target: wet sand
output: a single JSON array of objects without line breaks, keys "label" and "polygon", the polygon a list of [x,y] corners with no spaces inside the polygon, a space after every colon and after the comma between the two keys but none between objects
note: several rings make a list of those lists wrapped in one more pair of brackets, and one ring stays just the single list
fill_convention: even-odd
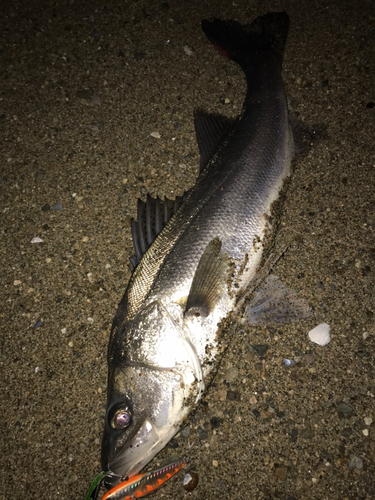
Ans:
[{"label": "wet sand", "polygon": [[[247,22],[271,10],[287,10],[291,25],[285,53],[283,75],[291,112],[304,123],[326,125],[327,135],[296,160],[279,219],[275,247],[289,246],[274,272],[312,305],[316,316],[295,324],[272,328],[237,329],[206,397],[172,445],[161,452],[150,468],[185,453],[189,443],[195,442],[189,456],[201,482],[191,494],[182,490],[182,474],[157,492],[153,498],[325,500],[375,499],[375,385],[374,358],[375,180],[375,75],[375,12],[372,1],[316,1],[214,2],[92,1],[36,2],[3,0],[0,19],[1,243],[1,412],[0,499],[83,499],[93,476],[100,471],[100,446],[106,399],[106,351],[112,318],[130,275],[128,259],[133,254],[129,220],[136,215],[136,200],[148,194],[171,198],[181,194],[195,182],[199,161],[193,124],[193,112],[197,107],[235,117],[240,112],[246,87],[240,68],[215,52],[200,29],[200,20],[214,16]],[[309,342],[307,331],[323,321],[331,326],[331,342],[323,348]],[[297,362],[286,368],[283,357]],[[30,243],[37,236],[42,243]]]}]

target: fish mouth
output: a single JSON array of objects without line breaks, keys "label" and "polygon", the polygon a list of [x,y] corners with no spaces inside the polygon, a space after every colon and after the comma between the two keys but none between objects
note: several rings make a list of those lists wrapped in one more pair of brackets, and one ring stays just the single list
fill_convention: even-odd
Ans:
[{"label": "fish mouth", "polygon": [[122,478],[134,476],[144,468],[160,450],[162,450],[172,437],[178,432],[179,428],[172,426],[168,428],[159,429],[148,420],[145,420],[134,437],[127,441],[118,452],[116,452],[106,460],[110,474],[105,480],[105,484],[107,488],[111,488],[121,482]]}]

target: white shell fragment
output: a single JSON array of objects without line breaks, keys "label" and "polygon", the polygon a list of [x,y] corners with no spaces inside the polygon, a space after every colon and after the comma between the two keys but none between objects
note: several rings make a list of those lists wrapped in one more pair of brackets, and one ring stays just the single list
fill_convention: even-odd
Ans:
[{"label": "white shell fragment", "polygon": [[295,365],[295,360],[284,358],[282,359],[284,359],[284,363],[286,367],[289,367],[293,365],[294,363]]},{"label": "white shell fragment", "polygon": [[33,237],[30,241],[31,244],[41,243],[44,241],[39,237]]},{"label": "white shell fragment", "polygon": [[328,324],[324,323],[321,324],[317,326],[308,333],[308,335],[311,341],[319,345],[323,346],[327,345],[330,341],[330,328]]},{"label": "white shell fragment", "polygon": [[155,138],[160,139],[161,137],[160,133],[156,131],[152,131],[150,135]]}]

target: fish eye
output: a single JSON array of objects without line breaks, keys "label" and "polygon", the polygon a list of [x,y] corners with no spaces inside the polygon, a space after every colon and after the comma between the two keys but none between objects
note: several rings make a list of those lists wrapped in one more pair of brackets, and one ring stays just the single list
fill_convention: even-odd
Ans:
[{"label": "fish eye", "polygon": [[128,408],[126,407],[120,407],[114,414],[111,420],[111,424],[112,428],[119,430],[125,429],[125,428],[129,426],[132,420],[131,414]]}]

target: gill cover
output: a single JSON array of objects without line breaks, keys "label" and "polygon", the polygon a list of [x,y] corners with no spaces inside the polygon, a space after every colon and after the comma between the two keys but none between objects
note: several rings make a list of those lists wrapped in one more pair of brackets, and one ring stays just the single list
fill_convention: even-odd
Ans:
[{"label": "gill cover", "polygon": [[[117,483],[123,475],[131,476],[139,472],[168,442],[178,431],[181,422],[188,412],[192,402],[198,401],[204,388],[201,364],[192,343],[182,328],[159,301],[154,301],[141,309],[132,321],[126,325],[124,348],[114,353],[112,369],[110,373],[108,392],[109,396],[102,450],[102,464],[104,469],[110,470],[118,476]],[[129,412],[131,419],[130,424],[123,429],[115,428],[112,417],[123,407]]]}]

